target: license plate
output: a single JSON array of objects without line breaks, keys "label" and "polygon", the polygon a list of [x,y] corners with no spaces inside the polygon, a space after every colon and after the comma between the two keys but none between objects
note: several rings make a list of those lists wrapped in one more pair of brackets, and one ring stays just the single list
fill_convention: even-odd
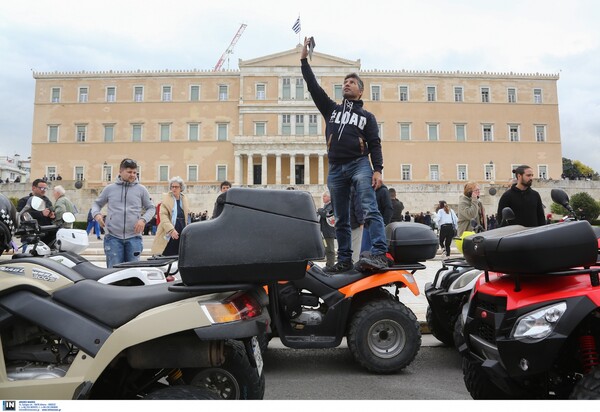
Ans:
[{"label": "license plate", "polygon": [[252,337],[251,341],[253,354],[255,362],[256,363],[259,376],[263,375],[262,374],[263,366],[263,360],[260,348],[257,337]]}]

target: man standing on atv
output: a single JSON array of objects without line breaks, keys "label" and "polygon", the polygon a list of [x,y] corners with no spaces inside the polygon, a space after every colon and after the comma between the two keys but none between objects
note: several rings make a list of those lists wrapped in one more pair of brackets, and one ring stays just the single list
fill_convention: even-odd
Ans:
[{"label": "man standing on atv", "polygon": [[363,82],[356,73],[348,74],[344,79],[342,104],[338,104],[330,98],[318,83],[307,60],[308,47],[313,38],[305,38],[301,54],[301,70],[311,96],[317,107],[326,120],[326,130],[325,134],[329,161],[328,186],[330,192],[336,220],[335,225],[338,244],[338,262],[328,271],[335,273],[353,270],[350,217],[350,197],[351,187],[355,188],[365,214],[365,228],[368,228],[371,241],[370,253],[362,257],[357,264],[358,270],[374,270],[386,268],[390,263],[386,256],[387,246],[383,219],[378,209],[375,192],[382,184],[383,157],[377,122],[374,115],[364,109],[361,98],[364,88]]},{"label": "man standing on atv", "polygon": [[[518,182],[514,184],[503,194],[499,201],[497,215],[501,227],[510,224],[521,225],[527,227],[532,227],[544,225],[546,223],[543,204],[539,193],[531,188],[534,174],[532,168],[526,165],[522,165],[513,170]],[[502,211],[505,207],[509,207],[514,211],[515,219],[509,222],[502,222]]]}]

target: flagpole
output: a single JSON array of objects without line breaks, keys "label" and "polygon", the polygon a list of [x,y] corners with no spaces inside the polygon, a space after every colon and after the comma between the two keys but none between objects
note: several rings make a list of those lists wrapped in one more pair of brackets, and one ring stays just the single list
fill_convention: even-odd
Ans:
[{"label": "flagpole", "polygon": [[[299,44],[303,45],[303,43],[301,41],[301,34],[302,28],[300,24],[300,31],[298,32]],[[298,20],[300,20],[300,11],[298,15]]]}]

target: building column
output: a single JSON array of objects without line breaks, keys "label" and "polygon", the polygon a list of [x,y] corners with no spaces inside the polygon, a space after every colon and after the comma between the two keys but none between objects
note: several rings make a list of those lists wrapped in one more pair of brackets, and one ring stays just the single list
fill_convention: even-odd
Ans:
[{"label": "building column", "polygon": [[305,154],[304,157],[304,184],[310,184],[310,156],[309,154]]},{"label": "building column", "polygon": [[296,154],[295,153],[291,153],[293,154],[290,154],[290,180],[289,184],[292,186],[296,185],[295,174],[295,158]]},{"label": "building column", "polygon": [[233,184],[236,185],[241,185],[242,183],[242,163],[241,154],[237,153],[239,154],[235,154],[235,164],[234,179],[235,179]]},{"label": "building column", "polygon": [[282,184],[281,175],[281,155],[282,154],[278,153],[276,155],[276,163],[275,180],[275,184],[280,185]]},{"label": "building column", "polygon": [[261,181],[262,185],[267,185],[267,155],[265,154],[262,155],[261,166]]},{"label": "building column", "polygon": [[324,155],[319,153],[318,158],[318,184],[323,186],[324,182]]},{"label": "building column", "polygon": [[248,161],[247,168],[247,185],[253,185],[253,154],[249,152],[247,163]]}]

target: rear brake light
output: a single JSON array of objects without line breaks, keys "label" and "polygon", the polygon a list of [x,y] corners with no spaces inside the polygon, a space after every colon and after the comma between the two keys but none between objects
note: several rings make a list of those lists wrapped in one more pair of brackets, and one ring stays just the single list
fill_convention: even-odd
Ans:
[{"label": "rear brake light", "polygon": [[262,308],[258,302],[252,297],[244,292],[236,295],[230,300],[222,302],[207,303],[201,306],[212,323],[224,323],[250,319],[259,316],[262,312]]}]

